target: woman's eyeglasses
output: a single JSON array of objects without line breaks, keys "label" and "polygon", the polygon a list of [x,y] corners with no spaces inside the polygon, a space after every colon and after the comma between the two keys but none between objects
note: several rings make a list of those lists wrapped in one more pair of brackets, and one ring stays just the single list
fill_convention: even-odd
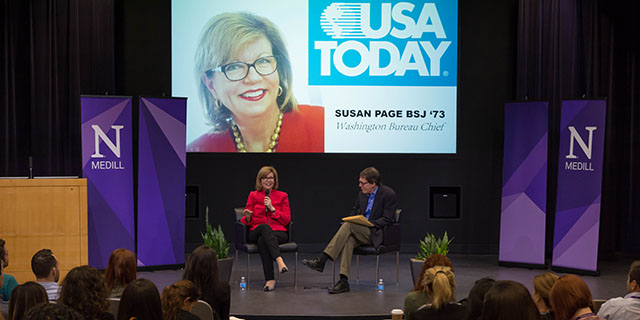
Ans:
[{"label": "woman's eyeglasses", "polygon": [[277,60],[275,56],[267,56],[265,57],[260,57],[251,64],[243,62],[234,62],[206,71],[207,78],[213,76],[213,72],[222,72],[229,81],[240,81],[247,77],[250,67],[254,67],[257,73],[263,76],[269,75],[273,73],[277,70]]}]

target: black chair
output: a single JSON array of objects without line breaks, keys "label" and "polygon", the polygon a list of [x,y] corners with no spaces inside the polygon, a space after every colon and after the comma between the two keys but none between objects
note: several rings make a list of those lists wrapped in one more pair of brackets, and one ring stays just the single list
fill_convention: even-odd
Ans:
[{"label": "black chair", "polygon": [[[249,288],[249,277],[250,255],[259,253],[257,244],[247,243],[247,236],[248,230],[247,226],[240,222],[244,208],[235,208],[234,211],[236,216],[235,231],[235,237],[236,261],[238,258],[238,252],[241,251],[247,253],[247,273],[246,277],[247,283],[247,288]],[[294,287],[297,288],[297,271],[298,249],[297,243],[292,241],[293,220],[287,226],[289,243],[288,241],[279,245],[281,253],[295,253],[294,270]],[[280,275],[276,270],[276,276]]]},{"label": "black chair", "polygon": [[[379,255],[385,253],[396,252],[396,284],[399,284],[399,255],[401,239],[401,231],[399,222],[399,218],[402,211],[401,209],[397,209],[395,215],[395,220],[394,224],[387,226],[384,230],[384,237],[383,242],[377,250],[374,246],[369,245],[356,247],[353,252],[356,256],[356,281],[359,281],[359,255],[376,255],[376,282],[379,278]],[[334,268],[333,275],[335,282],[335,262],[333,268]]]}]

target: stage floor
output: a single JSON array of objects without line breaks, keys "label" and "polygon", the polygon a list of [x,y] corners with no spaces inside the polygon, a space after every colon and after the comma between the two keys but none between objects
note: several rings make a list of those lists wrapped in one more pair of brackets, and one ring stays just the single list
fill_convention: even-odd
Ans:
[{"label": "stage floor", "polygon": [[[233,271],[230,282],[232,290],[231,303],[231,314],[244,319],[280,319],[284,318],[307,319],[324,317],[357,319],[377,319],[390,318],[390,309],[403,308],[405,295],[413,288],[409,260],[414,254],[400,254],[400,283],[395,285],[395,254],[380,255],[381,276],[384,280],[385,288],[383,292],[376,292],[375,265],[375,256],[360,257],[360,281],[356,283],[356,268],[355,257],[351,267],[350,292],[334,295],[328,293],[326,288],[332,284],[332,263],[328,262],[323,273],[310,270],[301,263],[302,258],[313,258],[316,254],[300,254],[298,262],[298,287],[294,288],[293,255],[288,254],[284,257],[290,271],[282,276],[277,283],[275,291],[265,293],[262,289],[264,282],[259,257],[256,255],[251,258],[249,290],[243,291],[239,290],[239,278],[246,275],[246,255],[240,254],[239,260],[234,261]],[[496,255],[449,255],[454,266],[457,286],[456,297],[459,300],[466,297],[475,281],[483,277],[491,277],[498,280],[518,280],[531,290],[533,277],[548,270],[532,269],[498,266]],[[616,261],[603,261],[599,263],[600,276],[582,276],[596,299],[605,299],[626,294],[626,278],[631,259],[621,259]],[[166,270],[168,271],[140,272],[137,276],[152,280],[161,290],[167,285],[179,280],[182,270]]]}]

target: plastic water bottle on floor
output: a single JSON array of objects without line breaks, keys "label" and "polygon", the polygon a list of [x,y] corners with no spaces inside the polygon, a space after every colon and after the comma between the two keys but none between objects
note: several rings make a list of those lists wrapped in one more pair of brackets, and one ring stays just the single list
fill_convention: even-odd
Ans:
[{"label": "plastic water bottle on floor", "polygon": [[377,290],[378,292],[382,292],[384,290],[384,286],[383,279],[379,279],[378,283],[377,284]]},{"label": "plastic water bottle on floor", "polygon": [[240,288],[242,291],[246,290],[247,286],[246,280],[244,276],[242,276],[240,280]]}]

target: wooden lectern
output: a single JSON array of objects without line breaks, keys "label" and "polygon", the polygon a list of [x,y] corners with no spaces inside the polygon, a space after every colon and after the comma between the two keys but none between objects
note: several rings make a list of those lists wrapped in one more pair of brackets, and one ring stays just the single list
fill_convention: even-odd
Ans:
[{"label": "wooden lectern", "polygon": [[4,239],[10,256],[9,265],[4,272],[14,276],[19,283],[35,280],[35,276],[31,269],[31,258],[39,250],[45,248],[52,250],[58,261],[62,280],[68,271],[74,267],[88,264],[87,190],[87,179],[53,179],[0,179],[0,238]]}]

